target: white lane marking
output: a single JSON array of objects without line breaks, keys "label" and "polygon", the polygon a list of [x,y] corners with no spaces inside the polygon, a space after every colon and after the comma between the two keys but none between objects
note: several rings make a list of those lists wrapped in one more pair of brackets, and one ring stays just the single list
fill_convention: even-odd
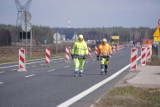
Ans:
[{"label": "white lane marking", "polygon": [[[0,69],[4,69],[4,68],[12,68],[12,67],[16,67],[20,65],[3,66],[3,67],[0,67]],[[29,64],[34,64],[34,63],[41,63],[45,61],[36,61],[36,62],[29,62],[29,63],[26,63],[26,65],[29,65]],[[50,61],[54,61],[59,59],[52,59]],[[64,59],[64,58],[61,58],[61,59]],[[59,58],[60,59],[60,58]]]},{"label": "white lane marking", "polygon": [[86,61],[87,64],[89,61]]},{"label": "white lane marking", "polygon": [[5,71],[0,71],[0,74],[5,73]]},{"label": "white lane marking", "polygon": [[57,70],[55,69],[53,69],[51,70],[47,71],[50,72]]},{"label": "white lane marking", "polygon": [[43,66],[45,64],[39,64]]},{"label": "white lane marking", "polygon": [[[123,68],[109,77],[98,83],[86,90],[77,95],[66,101],[58,105],[57,107],[67,107],[71,105],[77,101],[81,99],[92,92],[100,87],[110,81],[116,77],[131,66],[131,64],[129,64]],[[141,58],[139,57],[137,60],[138,60]]]},{"label": "white lane marking", "polygon": [[0,85],[4,83],[5,82],[0,82]]},{"label": "white lane marking", "polygon": [[12,71],[17,71],[17,69],[12,69]]},{"label": "white lane marking", "polygon": [[71,66],[66,66],[63,68],[69,68]]},{"label": "white lane marking", "polygon": [[63,58],[58,58],[61,59],[65,59]]},{"label": "white lane marking", "polygon": [[38,66],[32,66],[34,68]]},{"label": "white lane marking", "polygon": [[26,78],[34,76],[36,74],[32,74],[24,77],[26,77]]}]

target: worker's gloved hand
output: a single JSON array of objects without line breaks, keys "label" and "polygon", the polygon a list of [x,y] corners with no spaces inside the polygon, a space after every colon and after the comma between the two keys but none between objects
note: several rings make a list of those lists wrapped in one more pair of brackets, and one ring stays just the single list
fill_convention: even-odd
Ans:
[{"label": "worker's gloved hand", "polygon": [[112,54],[110,54],[109,57],[110,59],[112,56]]},{"label": "worker's gloved hand", "polygon": [[74,55],[72,53],[71,56],[72,60],[74,57]]},{"label": "worker's gloved hand", "polygon": [[84,55],[83,58],[83,59],[87,59],[88,57],[88,55]]},{"label": "worker's gloved hand", "polygon": [[97,55],[97,61],[101,60],[100,59],[99,55]]}]

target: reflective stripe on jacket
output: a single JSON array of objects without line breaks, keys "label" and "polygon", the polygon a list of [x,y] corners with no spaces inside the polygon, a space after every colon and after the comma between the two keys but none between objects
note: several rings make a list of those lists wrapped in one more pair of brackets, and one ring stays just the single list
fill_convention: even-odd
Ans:
[{"label": "reflective stripe on jacket", "polygon": [[83,39],[83,41],[79,41],[79,40],[75,42],[72,49],[72,54],[83,55],[88,55],[88,48],[86,43]]},{"label": "reflective stripe on jacket", "polygon": [[110,45],[108,44],[101,44],[100,46],[99,44],[98,51],[98,55],[107,55],[112,54],[112,49]]}]

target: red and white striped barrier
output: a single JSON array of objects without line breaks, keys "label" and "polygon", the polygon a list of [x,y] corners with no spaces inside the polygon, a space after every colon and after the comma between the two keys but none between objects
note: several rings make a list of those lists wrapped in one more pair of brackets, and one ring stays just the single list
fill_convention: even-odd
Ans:
[{"label": "red and white striped barrier", "polygon": [[152,48],[153,47],[149,46],[147,48],[147,53],[146,60],[147,62],[151,62],[151,60]]},{"label": "red and white striped barrier", "polygon": [[146,65],[146,47],[142,47],[141,50],[141,63],[142,65]]},{"label": "red and white striped barrier", "polygon": [[137,68],[137,56],[138,52],[136,48],[132,48],[131,51],[131,69],[130,67],[131,71],[138,69]]},{"label": "red and white striped barrier", "polygon": [[92,48],[88,47],[88,54],[91,58],[91,49]]},{"label": "red and white striped barrier", "polygon": [[48,46],[46,49],[46,55],[45,53],[46,58],[45,62],[47,65],[50,64],[50,48]]},{"label": "red and white striped barrier", "polygon": [[98,46],[95,46],[95,53],[97,56],[98,52]]},{"label": "red and white striped barrier", "polygon": [[19,48],[19,67],[18,71],[26,71],[25,62],[25,49],[21,48],[20,50]]},{"label": "red and white striped barrier", "polygon": [[70,51],[70,49],[66,47],[66,61],[69,61]]},{"label": "red and white striped barrier", "polygon": [[72,49],[71,47],[67,48],[69,49],[69,53],[71,53]]},{"label": "red and white striped barrier", "polygon": [[115,52],[116,52],[116,46],[112,46],[112,51]]}]

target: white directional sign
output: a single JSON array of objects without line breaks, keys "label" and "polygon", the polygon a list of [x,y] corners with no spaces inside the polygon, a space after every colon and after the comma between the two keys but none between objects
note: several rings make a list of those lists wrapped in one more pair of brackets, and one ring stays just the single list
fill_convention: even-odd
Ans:
[{"label": "white directional sign", "polygon": [[78,40],[78,38],[77,34],[74,34],[72,38],[73,42],[74,41]]},{"label": "white directional sign", "polygon": [[58,33],[56,33],[53,35],[54,43],[61,43],[61,39],[62,39],[60,34]]}]

